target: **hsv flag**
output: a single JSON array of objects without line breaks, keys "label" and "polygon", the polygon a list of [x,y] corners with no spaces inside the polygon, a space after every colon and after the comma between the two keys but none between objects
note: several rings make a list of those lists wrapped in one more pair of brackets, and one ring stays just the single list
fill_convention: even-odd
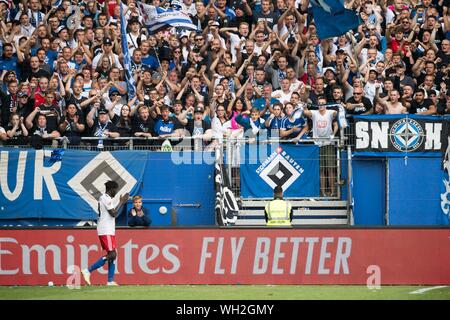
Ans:
[{"label": "hsv flag", "polygon": [[310,0],[312,7],[313,14],[319,38],[323,40],[329,38],[343,35],[350,30],[359,26],[360,20],[356,12],[352,10],[345,9],[342,0]]}]

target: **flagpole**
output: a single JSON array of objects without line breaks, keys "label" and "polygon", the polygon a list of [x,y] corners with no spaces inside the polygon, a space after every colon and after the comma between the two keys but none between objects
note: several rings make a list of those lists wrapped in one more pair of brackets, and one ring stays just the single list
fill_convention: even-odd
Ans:
[{"label": "flagpole", "polygon": [[134,98],[136,94],[136,90],[135,85],[131,82],[134,81],[131,71],[129,51],[126,34],[125,18],[124,14],[123,5],[121,0],[117,0],[117,4],[118,4],[120,9],[121,39],[121,43],[122,41],[121,47],[123,59],[125,75],[125,79],[127,84],[128,98],[130,100]]}]

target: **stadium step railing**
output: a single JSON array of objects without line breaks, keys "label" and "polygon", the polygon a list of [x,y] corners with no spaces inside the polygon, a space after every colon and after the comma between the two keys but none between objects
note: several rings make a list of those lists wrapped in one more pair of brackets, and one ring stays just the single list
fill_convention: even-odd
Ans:
[{"label": "stadium step railing", "polygon": [[[287,199],[291,204],[293,208],[293,218],[292,225],[312,226],[317,225],[348,225],[348,220],[347,201],[335,200],[291,200]],[[237,226],[262,226],[266,224],[264,214],[265,205],[272,199],[258,200],[253,199],[251,200],[241,199],[241,208],[239,212],[238,218],[235,224]]]}]

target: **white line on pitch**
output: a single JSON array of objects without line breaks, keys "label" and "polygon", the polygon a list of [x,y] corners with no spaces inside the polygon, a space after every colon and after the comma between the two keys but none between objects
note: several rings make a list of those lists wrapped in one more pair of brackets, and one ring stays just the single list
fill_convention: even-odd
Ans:
[{"label": "white line on pitch", "polygon": [[410,294],[421,294],[431,290],[439,289],[447,287],[448,286],[434,286],[436,287],[426,288],[418,289],[418,290],[408,293]]}]

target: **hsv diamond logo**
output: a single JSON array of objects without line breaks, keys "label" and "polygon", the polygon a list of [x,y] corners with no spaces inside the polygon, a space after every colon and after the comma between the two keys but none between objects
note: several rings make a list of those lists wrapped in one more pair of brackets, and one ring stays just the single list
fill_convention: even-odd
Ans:
[{"label": "hsv diamond logo", "polygon": [[105,191],[104,187],[104,183],[109,180],[116,181],[119,186],[116,198],[123,193],[130,192],[135,185],[137,181],[115,158],[110,152],[101,152],[80,170],[72,179],[68,181],[68,185],[96,211],[97,211],[97,202],[102,193]]},{"label": "hsv diamond logo", "polygon": [[276,151],[269,156],[263,163],[261,167],[256,171],[259,175],[271,188],[275,188],[277,186],[281,186],[285,192],[303,173],[305,170],[280,147],[279,147]]},{"label": "hsv diamond logo", "polygon": [[394,123],[391,129],[390,136],[391,141],[393,145],[397,150],[402,151],[413,151],[420,147],[424,140],[424,133],[422,128],[420,124],[416,121],[412,119],[408,118],[404,118]]}]

